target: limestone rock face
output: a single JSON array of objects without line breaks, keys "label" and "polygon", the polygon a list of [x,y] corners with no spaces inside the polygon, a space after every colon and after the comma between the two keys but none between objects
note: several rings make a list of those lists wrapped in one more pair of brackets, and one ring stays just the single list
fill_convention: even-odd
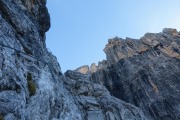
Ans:
[{"label": "limestone rock face", "polygon": [[107,60],[100,61],[97,66],[93,64],[90,66],[84,66],[79,68],[74,71],[68,71],[64,74],[62,74],[60,66],[56,58],[47,49],[45,43],[45,33],[50,27],[50,17],[46,5],[46,0],[0,0],[0,87],[0,119],[9,120],[148,120],[176,120],[180,119],[180,43],[180,33],[174,29],[164,29],[162,33],[155,33],[157,34],[148,33],[138,41],[130,38],[122,39],[117,37],[109,40],[104,50],[107,56]]},{"label": "limestone rock face", "polygon": [[106,87],[96,82],[91,81],[90,77],[86,74],[81,73],[74,71],[70,71],[70,70],[65,73],[66,79],[65,83],[66,87],[72,94],[77,101],[80,106],[81,110],[82,112],[83,110],[84,118],[84,119],[89,120],[144,120],[146,119],[142,111],[130,104],[126,103],[125,102],[110,95],[108,89],[107,91]]},{"label": "limestone rock face", "polygon": [[83,74],[73,71],[67,71],[64,76],[55,56],[52,55],[47,49],[45,45],[45,32],[50,28],[50,19],[48,11],[46,7],[46,0],[0,0],[0,119],[9,120],[122,120],[126,119],[131,120],[146,120],[146,118],[140,109],[129,103],[123,101],[110,95],[106,87],[92,80],[90,75],[98,70],[99,68],[104,68],[105,61],[100,63],[100,67],[94,65],[89,69],[93,71],[87,74]]},{"label": "limestone rock face", "polygon": [[45,2],[36,0],[1,0],[0,3],[0,70],[0,115],[3,119],[8,120],[40,120],[59,119],[63,120],[76,119],[82,119],[81,112],[78,107],[73,97],[65,87],[64,87],[62,79],[66,79],[62,75],[59,64],[57,62],[56,57],[51,54],[46,48],[45,45],[44,32],[47,31],[50,24],[49,21],[50,21]]},{"label": "limestone rock face", "polygon": [[118,38],[117,37],[109,40],[104,50],[107,56],[107,60],[105,62],[104,67],[100,66],[96,73],[91,74],[91,79],[96,82],[105,85],[110,92],[110,94],[120,99],[132,104],[141,109],[142,109],[145,115],[148,119],[159,120],[180,120],[180,32],[176,32],[178,30],[165,28],[162,33],[148,33],[143,36],[140,40],[136,40],[128,38],[124,39]]}]

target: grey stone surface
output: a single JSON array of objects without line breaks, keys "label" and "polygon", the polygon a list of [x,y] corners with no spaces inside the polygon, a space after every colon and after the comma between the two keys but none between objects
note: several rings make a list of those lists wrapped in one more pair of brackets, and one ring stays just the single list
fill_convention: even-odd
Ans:
[{"label": "grey stone surface", "polygon": [[50,17],[46,5],[46,0],[0,0],[0,87],[0,116],[7,120],[147,120],[180,120],[180,42],[180,33],[175,29],[166,28],[160,33],[148,33],[138,40],[127,38],[125,40],[117,37],[109,40],[104,50],[107,56],[107,60],[103,60],[96,65],[86,66],[81,67],[73,71],[69,70],[64,74],[62,74],[60,66],[55,56],[46,48],[45,41],[45,33],[50,27]]},{"label": "grey stone surface", "polygon": [[112,95],[118,98],[134,105],[143,110],[144,114],[148,119],[161,120],[180,120],[180,51],[180,33],[175,29],[165,28],[162,33],[148,33],[143,36],[140,40],[136,40],[129,38],[124,39],[116,38],[110,39],[104,50],[107,56],[107,60],[105,65],[99,67],[97,72],[93,73],[91,76],[92,80],[101,84],[105,85]]},{"label": "grey stone surface", "polygon": [[[102,120],[118,120],[123,119],[136,120],[134,119],[142,120],[146,119],[142,111],[133,105],[111,96],[106,88],[100,84],[95,82],[90,78],[90,74],[83,74],[71,71],[67,71],[65,75],[62,74],[61,69],[57,61],[56,57],[51,54],[47,49],[45,43],[45,32],[50,28],[50,19],[48,11],[46,7],[46,0],[0,0],[0,117],[6,120]],[[96,66],[92,65],[92,72],[97,71]],[[104,61],[100,64],[104,65]]]},{"label": "grey stone surface", "polygon": [[[128,103],[126,103],[123,101],[112,96],[110,94],[106,87],[98,83],[92,81],[88,74],[80,73],[76,71],[70,71],[70,70],[65,73],[66,78],[65,85],[66,87],[76,99],[82,110],[85,116],[84,119],[91,120],[144,120],[146,119],[142,111],[140,110],[136,107]],[[73,82],[73,87],[72,85]],[[78,78],[77,76],[78,74]]]}]

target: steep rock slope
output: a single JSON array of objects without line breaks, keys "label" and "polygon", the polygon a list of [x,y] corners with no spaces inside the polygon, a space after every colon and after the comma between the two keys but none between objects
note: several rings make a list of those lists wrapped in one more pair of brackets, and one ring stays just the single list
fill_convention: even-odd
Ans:
[{"label": "steep rock slope", "polygon": [[46,49],[45,42],[45,32],[50,28],[50,19],[46,5],[46,0],[0,0],[0,73],[0,119],[11,120],[101,120],[122,120],[126,119],[131,120],[144,120],[146,119],[142,111],[133,105],[111,96],[106,88],[100,84],[92,81],[88,75],[79,74],[78,72],[68,71],[64,76],[62,73],[59,65],[55,57]]},{"label": "steep rock slope", "polygon": [[[90,67],[85,66],[79,68],[74,71],[82,72],[85,67],[86,67],[87,71],[82,73],[90,75],[92,81],[105,85],[112,95],[116,97],[129,103],[133,104],[143,110],[144,114],[148,119],[161,120],[180,120],[180,32],[174,29],[169,29],[165,28],[161,33],[148,33],[139,40],[129,38],[123,39],[117,37],[109,40],[104,50],[107,56],[107,60],[101,61],[97,67],[93,65],[89,68]],[[95,69],[97,71],[91,71]]]},{"label": "steep rock slope", "polygon": [[146,119],[141,111],[137,108],[132,105],[118,99],[110,95],[108,90],[105,87],[98,83],[91,81],[90,76],[74,71],[70,71],[70,70],[65,73],[66,79],[65,84],[67,89],[70,91],[81,107],[81,111],[83,111],[84,115],[84,119],[89,120],[136,120]]}]

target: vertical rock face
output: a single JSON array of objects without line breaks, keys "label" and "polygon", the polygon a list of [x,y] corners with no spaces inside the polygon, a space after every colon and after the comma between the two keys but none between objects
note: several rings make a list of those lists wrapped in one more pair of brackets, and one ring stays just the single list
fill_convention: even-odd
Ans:
[{"label": "vertical rock face", "polygon": [[98,68],[93,64],[90,69],[92,71],[86,75],[73,71],[67,71],[65,75],[62,74],[60,67],[55,57],[46,49],[45,42],[45,32],[50,28],[50,19],[46,5],[46,0],[0,0],[0,73],[0,119],[11,120],[126,120],[124,119],[133,120],[145,120],[146,118],[141,110],[134,106],[110,95],[107,89],[99,83],[92,80],[89,74],[96,72],[100,68],[104,68],[106,61],[101,62]]},{"label": "vertical rock face", "polygon": [[78,108],[78,106],[69,91],[64,87],[62,79],[66,79],[62,75],[60,68],[55,58],[52,54],[48,52],[45,46],[45,31],[49,30],[50,24],[50,20],[49,15],[47,9],[45,5],[46,1],[40,0],[1,0],[0,3],[0,70],[0,114],[3,119],[8,120],[38,120],[59,119],[63,120],[70,119],[82,119],[81,112]]},{"label": "vertical rock face", "polygon": [[74,71],[68,71],[63,75],[56,59],[46,48],[45,43],[45,33],[50,27],[50,17],[46,5],[46,0],[0,0],[0,87],[0,119],[11,120],[147,120],[176,120],[180,119],[180,34],[174,29],[164,29],[162,33],[154,34],[148,33],[139,40],[136,40],[128,38],[125,40],[118,38],[110,39],[104,50],[107,56],[107,60],[100,61],[98,65],[92,64],[91,67],[85,66],[81,67]]},{"label": "vertical rock face", "polygon": [[180,32],[178,32],[174,29],[165,29],[160,33],[155,34],[151,33],[144,34],[146,35],[139,40],[127,38],[125,40],[118,38],[110,39],[104,50],[107,56],[107,60],[105,65],[101,66],[95,73],[91,74],[91,79],[102,84],[106,86],[112,95],[118,98],[134,105],[143,110],[144,114],[148,119],[161,120],[180,120]]},{"label": "vertical rock face", "polygon": [[70,70],[65,73],[66,79],[65,83],[66,87],[72,94],[77,101],[81,108],[81,111],[83,111],[84,117],[85,120],[132,120],[144,120],[146,119],[143,114],[142,111],[130,104],[126,103],[125,102],[110,95],[108,90],[103,86],[100,84],[96,82],[91,81],[89,75],[80,73],[75,71],[70,71]]}]

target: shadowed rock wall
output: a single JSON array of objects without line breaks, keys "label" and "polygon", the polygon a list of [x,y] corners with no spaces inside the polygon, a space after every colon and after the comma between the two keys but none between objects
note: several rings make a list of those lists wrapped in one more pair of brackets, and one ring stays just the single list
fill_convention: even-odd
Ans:
[{"label": "shadowed rock wall", "polygon": [[[144,120],[146,119],[142,111],[133,105],[125,102],[110,95],[107,89],[102,85],[91,81],[89,76],[84,75],[77,72],[69,71],[64,75],[62,73],[59,65],[55,56],[52,55],[47,49],[45,43],[45,33],[50,27],[50,19],[48,11],[46,7],[46,0],[0,0],[0,119],[9,120],[122,120],[126,119],[131,120]],[[96,71],[95,67],[92,71]]]},{"label": "shadowed rock wall", "polygon": [[133,104],[143,110],[146,117],[150,119],[161,120],[176,120],[180,119],[180,32],[178,32],[174,29],[169,29],[165,28],[161,33],[148,33],[138,40],[127,38],[125,40],[117,37],[109,40],[104,50],[107,56],[107,59],[104,63],[104,67],[100,64],[95,73],[91,73],[91,79],[94,81],[105,85],[112,95],[116,97],[129,103]]}]

